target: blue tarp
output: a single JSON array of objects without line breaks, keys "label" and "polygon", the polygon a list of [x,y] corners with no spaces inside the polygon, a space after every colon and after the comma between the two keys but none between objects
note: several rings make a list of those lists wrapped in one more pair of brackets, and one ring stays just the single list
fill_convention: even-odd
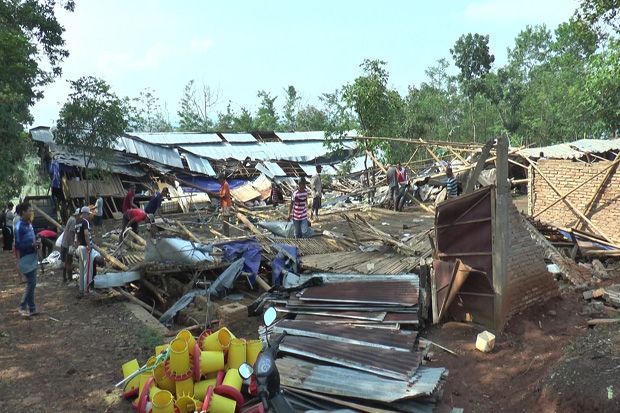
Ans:
[{"label": "blue tarp", "polygon": [[[292,271],[296,273],[298,270],[298,249],[296,246],[285,244],[273,244],[273,246],[278,252],[272,263],[272,286],[280,286],[282,283],[282,270]],[[294,261],[290,259],[294,257]],[[286,253],[282,252],[283,249]]]},{"label": "blue tarp", "polygon": [[[215,193],[220,192],[221,186],[218,180],[214,178],[200,177],[196,177],[183,175],[179,175],[179,178],[183,180],[198,186],[204,189],[209,192]],[[251,181],[248,180],[235,179],[228,179],[230,189],[234,189],[239,187]],[[189,187],[185,187],[181,185],[184,191],[188,193],[198,192],[198,190]]]},{"label": "blue tarp", "polygon": [[261,247],[255,238],[246,240],[225,242],[217,244],[218,247],[222,249],[224,259],[230,262],[232,262],[240,258],[245,258],[243,271],[251,274],[250,278],[250,282],[254,285],[256,275],[257,275],[260,267],[261,255]]}]

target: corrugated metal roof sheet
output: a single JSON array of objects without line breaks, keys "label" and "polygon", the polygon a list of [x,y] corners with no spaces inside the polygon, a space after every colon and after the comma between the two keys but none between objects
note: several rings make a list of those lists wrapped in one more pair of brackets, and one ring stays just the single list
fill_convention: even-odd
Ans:
[{"label": "corrugated metal roof sheet", "polygon": [[220,143],[222,140],[217,133],[200,133],[178,132],[155,132],[151,133],[145,132],[132,132],[127,135],[137,137],[149,143],[160,145],[179,145],[188,144],[211,143]]},{"label": "corrugated metal roof sheet", "polygon": [[335,366],[320,365],[290,357],[285,357],[276,361],[277,368],[280,373],[281,381],[284,386],[294,387],[321,393],[370,400],[380,401],[389,403],[397,400],[413,398],[432,394],[438,384],[445,369],[437,368],[420,367],[416,373],[416,381],[412,386],[403,381],[387,379],[372,374]]},{"label": "corrugated metal roof sheet", "polygon": [[325,286],[311,287],[307,288],[300,293],[300,300],[305,301],[327,301],[341,303],[385,304],[412,306],[418,304],[418,289],[412,283],[405,281],[355,281],[349,282],[336,283]]},{"label": "corrugated metal roof sheet", "polygon": [[305,337],[286,336],[280,346],[280,351],[290,354],[294,354],[347,367],[352,369],[364,371],[378,375],[407,381],[411,381],[421,361],[420,353],[398,351],[352,344],[348,344]]},{"label": "corrugated metal roof sheet", "polygon": [[602,153],[607,151],[620,149],[620,139],[582,139],[573,142],[569,142],[541,147],[527,148],[519,151],[518,154],[529,157],[538,158],[542,151],[546,159],[565,159],[580,158],[585,153]]},{"label": "corrugated metal roof sheet", "polygon": [[261,163],[257,164],[255,168],[259,171],[263,173],[269,178],[273,179],[275,177],[283,177],[287,175],[277,163],[268,161],[264,161]]},{"label": "corrugated metal roof sheet", "polygon": [[227,142],[236,143],[250,143],[257,142],[253,135],[252,135],[248,133],[223,133],[221,134]]},{"label": "corrugated metal roof sheet", "polygon": [[216,173],[212,166],[206,158],[200,157],[190,153],[183,153],[187,161],[188,166],[191,171],[200,173],[204,174],[208,176],[216,176]]},{"label": "corrugated metal roof sheet", "polygon": [[52,133],[49,128],[43,127],[39,127],[31,129],[30,128],[30,133],[32,137],[33,140],[45,143],[52,143],[54,142],[54,138]]},{"label": "corrugated metal roof sheet", "polygon": [[115,149],[136,155],[147,160],[152,160],[161,164],[178,168],[183,169],[183,165],[180,156],[176,150],[169,148],[151,144],[138,140],[132,138],[128,136],[124,136],[119,138],[115,145]]},{"label": "corrugated metal roof sheet", "polygon": [[303,132],[274,132],[282,141],[322,141],[325,139],[325,132],[321,131],[307,131]]}]

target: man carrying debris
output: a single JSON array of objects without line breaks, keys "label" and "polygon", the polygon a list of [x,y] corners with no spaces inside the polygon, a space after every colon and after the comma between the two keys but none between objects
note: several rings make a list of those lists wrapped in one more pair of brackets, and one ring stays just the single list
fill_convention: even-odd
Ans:
[{"label": "man carrying debris", "polygon": [[306,182],[305,177],[301,177],[298,185],[298,189],[294,191],[291,197],[291,203],[289,207],[289,214],[288,219],[293,221],[295,232],[295,238],[302,238],[307,233],[308,227],[308,216],[307,209],[308,193],[306,187]]},{"label": "man carrying debris", "polygon": [[125,212],[123,216],[123,223],[120,236],[118,241],[122,241],[125,231],[128,226],[137,234],[138,232],[138,223],[146,221],[153,222],[154,218],[152,214],[148,214],[143,210],[139,208],[132,208]]},{"label": "man carrying debris", "polygon": [[311,178],[310,183],[310,187],[312,195],[312,207],[310,217],[311,221],[316,214],[318,220],[319,212],[320,207],[321,209],[322,187],[321,177],[322,165],[316,165],[316,173]]},{"label": "man carrying debris", "polygon": [[74,252],[69,249],[74,246],[75,234],[76,219],[80,212],[80,208],[77,208],[69,218],[65,226],[64,232],[62,237],[60,258],[64,265],[63,268],[63,282],[67,282],[71,280],[72,275],[73,253]]},{"label": "man carrying debris", "polygon": [[126,196],[123,201],[122,210],[123,213],[125,213],[130,209],[134,208],[138,208],[138,207],[134,202],[135,192],[136,188],[135,184],[131,184],[129,188],[129,190]]},{"label": "man carrying debris", "polygon": [[232,200],[229,185],[226,179],[225,173],[221,173],[219,176],[219,181],[221,186],[220,193],[220,203],[222,222],[222,230],[224,235],[228,237],[230,232],[229,228],[230,210],[232,206]]},{"label": "man carrying debris", "polygon": [[398,195],[398,191],[397,168],[393,165],[388,164],[387,167],[386,175],[389,191],[389,199],[393,204],[394,210],[397,210],[398,201],[397,199]]},{"label": "man carrying debris", "polygon": [[169,190],[166,186],[161,192],[158,191],[149,201],[143,210],[148,214],[156,214],[159,210],[164,197],[168,198],[169,194]]},{"label": "man carrying debris", "polygon": [[458,197],[458,182],[455,177],[452,170],[451,166],[448,166],[446,169],[447,185],[446,183],[447,197],[448,199],[452,199]]}]

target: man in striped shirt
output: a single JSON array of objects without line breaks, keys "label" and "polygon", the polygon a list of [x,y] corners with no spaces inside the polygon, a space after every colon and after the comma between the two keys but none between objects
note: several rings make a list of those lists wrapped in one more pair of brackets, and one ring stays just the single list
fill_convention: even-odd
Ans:
[{"label": "man in striped shirt", "polygon": [[448,199],[452,199],[458,197],[458,182],[454,176],[452,169],[449,165],[446,169],[447,185],[446,184],[447,193],[447,197]]},{"label": "man in striped shirt", "polygon": [[289,207],[289,220],[293,220],[295,231],[295,238],[302,238],[307,231],[308,227],[308,208],[307,204],[308,200],[308,193],[306,187],[306,181],[304,177],[302,177],[299,182],[297,190],[293,192],[291,199],[291,203]]}]

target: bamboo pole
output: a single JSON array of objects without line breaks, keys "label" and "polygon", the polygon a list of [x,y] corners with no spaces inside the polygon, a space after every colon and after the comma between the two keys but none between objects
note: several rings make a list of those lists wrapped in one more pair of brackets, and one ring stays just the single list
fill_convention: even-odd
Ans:
[{"label": "bamboo pole", "polygon": [[[581,211],[569,200],[564,198],[564,202],[572,209],[574,213],[583,218],[590,226],[593,229],[600,235],[608,241],[611,239],[602,231],[589,219],[581,213]],[[533,161],[529,157],[525,157],[525,158],[539,175],[545,180],[552,189],[556,192],[558,196],[562,196],[562,195],[555,185],[544,175]]]}]

